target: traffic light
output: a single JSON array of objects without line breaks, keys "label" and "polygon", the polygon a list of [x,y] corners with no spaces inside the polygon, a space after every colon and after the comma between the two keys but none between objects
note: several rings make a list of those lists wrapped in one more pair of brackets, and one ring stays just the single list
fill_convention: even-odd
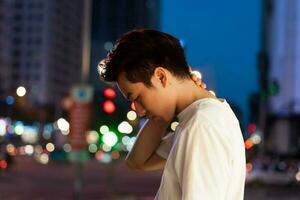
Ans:
[{"label": "traffic light", "polygon": [[103,91],[103,95],[106,99],[103,104],[103,109],[106,114],[111,114],[115,112],[116,108],[116,106],[114,102],[113,103],[113,99],[116,97],[116,93],[114,89],[110,88],[105,88]]}]

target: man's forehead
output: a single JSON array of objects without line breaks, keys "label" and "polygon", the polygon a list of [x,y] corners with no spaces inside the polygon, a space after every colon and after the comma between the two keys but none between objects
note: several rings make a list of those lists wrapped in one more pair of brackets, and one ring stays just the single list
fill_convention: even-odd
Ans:
[{"label": "man's forehead", "polygon": [[117,82],[117,86],[125,98],[129,97],[128,96],[128,94],[131,94],[134,89],[134,84],[129,81],[126,77],[125,73],[123,71],[119,76]]}]

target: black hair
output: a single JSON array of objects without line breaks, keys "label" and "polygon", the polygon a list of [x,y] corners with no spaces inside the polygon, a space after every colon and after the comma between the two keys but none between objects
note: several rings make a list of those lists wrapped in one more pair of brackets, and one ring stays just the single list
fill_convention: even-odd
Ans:
[{"label": "black hair", "polygon": [[178,39],[168,34],[156,30],[146,29],[136,29],[126,33],[119,38],[114,46],[105,59],[100,62],[98,66],[98,71],[101,79],[106,82],[116,82],[120,73],[125,72],[126,78],[133,83],[142,82],[147,86],[152,86],[151,81],[150,81],[156,67],[162,67],[168,70],[178,78],[189,78],[190,76],[189,67],[186,61],[183,48],[182,48]]}]

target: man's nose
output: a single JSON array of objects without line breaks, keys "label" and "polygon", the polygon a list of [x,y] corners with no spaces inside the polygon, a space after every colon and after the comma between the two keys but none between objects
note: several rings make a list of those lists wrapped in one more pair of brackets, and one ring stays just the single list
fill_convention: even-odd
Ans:
[{"label": "man's nose", "polygon": [[135,111],[136,111],[139,116],[140,117],[141,117],[145,116],[146,112],[146,111],[143,107],[143,106],[136,102],[134,102]]}]

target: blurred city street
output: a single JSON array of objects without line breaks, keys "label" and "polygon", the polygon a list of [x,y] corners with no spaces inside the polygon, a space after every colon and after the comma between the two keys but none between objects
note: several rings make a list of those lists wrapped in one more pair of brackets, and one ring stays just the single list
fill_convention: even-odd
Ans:
[{"label": "blurred city street", "polygon": [[[51,163],[44,165],[39,164],[33,160],[33,157],[25,156],[17,156],[14,167],[8,171],[3,171],[0,175],[0,200],[46,200],[50,199],[63,200],[73,199],[73,191],[74,169],[72,165],[65,163]],[[81,199],[86,200],[116,199],[117,200],[145,200],[153,198],[159,186],[161,174],[160,172],[134,172],[127,169],[121,159],[117,163],[106,165],[102,164],[95,160],[90,160],[84,168],[83,173],[83,186]],[[259,184],[246,185],[245,200],[295,200],[299,199],[300,193],[300,186],[268,186]]]},{"label": "blurred city street", "polygon": [[[162,31],[175,36],[180,50],[184,52],[187,62],[198,79],[207,86],[207,91],[218,98],[226,99],[239,122],[244,142],[246,157],[246,179],[245,200],[300,200],[300,25],[300,0],[283,1],[277,0],[224,1],[217,2],[200,0],[191,2],[171,0],[117,0],[0,0],[0,200],[148,200],[153,199],[160,185],[162,171],[152,172],[131,171],[124,165],[124,156],[130,152],[139,138],[138,134],[146,122],[145,118],[141,117],[135,104],[143,99],[134,91],[128,92],[131,101],[125,101],[122,93],[112,84],[105,83],[98,78],[106,71],[104,58],[120,45],[116,38],[135,28],[144,28]],[[136,60],[144,60],[147,67],[173,67],[173,60],[158,52],[162,62],[152,62],[148,50],[145,55],[149,62],[141,56],[132,63],[128,61],[132,70]],[[143,108],[147,116],[155,116],[151,110],[162,110],[159,98],[154,98],[150,110]],[[175,132],[179,120],[174,115],[166,133]],[[126,49],[125,57],[129,59],[132,51]],[[170,94],[170,100],[178,99]],[[170,101],[169,105],[181,105]],[[74,162],[86,164],[76,166]],[[190,90],[177,89],[181,92]],[[163,52],[165,48],[158,48]],[[225,117],[224,124],[228,123]]]}]

